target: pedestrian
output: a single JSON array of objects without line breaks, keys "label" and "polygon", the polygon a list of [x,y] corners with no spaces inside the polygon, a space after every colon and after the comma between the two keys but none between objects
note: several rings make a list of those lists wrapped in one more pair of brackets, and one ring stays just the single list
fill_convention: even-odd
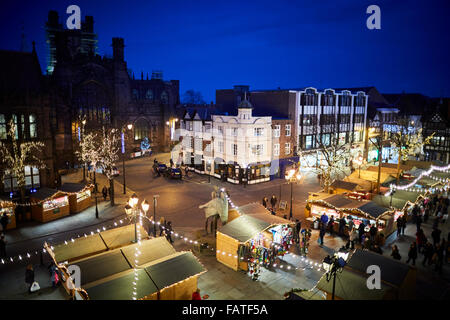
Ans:
[{"label": "pedestrian", "polygon": [[28,292],[31,293],[31,288],[34,282],[34,276],[35,278],[33,266],[30,264],[29,264],[26,269],[25,276],[25,283],[29,285]]},{"label": "pedestrian", "polygon": [[422,217],[419,213],[416,218],[416,221],[417,231],[419,231],[422,223]]},{"label": "pedestrian", "polygon": [[421,253],[424,246],[427,240],[422,228],[416,234],[416,240],[418,247],[418,252]]},{"label": "pedestrian", "polygon": [[402,219],[402,235],[405,235],[405,231],[407,222],[406,214],[403,214]]},{"label": "pedestrian", "polygon": [[320,218],[320,221],[324,224],[326,225],[327,224],[329,219],[327,215],[324,213],[323,212]]},{"label": "pedestrian", "polygon": [[346,222],[345,218],[341,218],[340,220],[339,218],[339,234],[342,238],[344,236],[345,226],[346,226]]},{"label": "pedestrian", "polygon": [[189,168],[186,164],[185,169],[185,177],[188,177],[189,169]]},{"label": "pedestrian", "polygon": [[376,227],[374,224],[372,224],[369,231],[371,241],[375,241],[375,238],[378,232],[377,228]]},{"label": "pedestrian", "polygon": [[321,246],[322,248],[324,241],[324,237],[326,230],[326,224],[325,226],[322,222],[321,224],[319,233],[319,237],[318,240],[319,246]]},{"label": "pedestrian", "polygon": [[200,293],[200,289],[198,288],[197,287],[196,291],[193,292],[192,296],[192,300],[202,300]]},{"label": "pedestrian", "polygon": [[441,230],[437,228],[434,228],[431,234],[431,236],[433,240],[433,245],[435,245],[440,242]]},{"label": "pedestrian", "polygon": [[358,230],[359,239],[358,239],[360,244],[364,244],[363,243],[362,239],[365,232],[365,226],[363,222],[362,221],[359,225]]},{"label": "pedestrian", "polygon": [[7,226],[9,222],[9,220],[8,216],[6,212],[4,212],[0,219],[0,223],[2,227],[2,232],[5,233],[6,233]]},{"label": "pedestrian", "polygon": [[397,237],[399,237],[401,235],[402,231],[402,225],[403,221],[402,217],[399,217],[396,222],[397,222]]},{"label": "pedestrian", "polygon": [[329,221],[328,226],[328,230],[330,234],[330,236],[332,236],[334,231],[334,216],[332,215]]},{"label": "pedestrian", "polygon": [[173,231],[172,226],[171,220],[167,222],[166,235],[166,239],[172,244],[174,242],[171,237],[172,231]]},{"label": "pedestrian", "polygon": [[54,262],[52,262],[49,267],[50,278],[52,283],[52,288],[55,288],[59,281],[58,270]]},{"label": "pedestrian", "polygon": [[102,189],[102,193],[104,200],[105,201],[106,201],[108,190],[106,186],[105,185]]},{"label": "pedestrian", "polygon": [[408,254],[408,258],[406,262],[408,264],[410,260],[412,260],[412,264],[415,265],[415,261],[417,257],[417,249],[416,242],[413,242],[410,246],[410,248]]},{"label": "pedestrian", "polygon": [[273,194],[270,200],[271,205],[274,210],[276,208],[277,200],[276,196],[274,195]]},{"label": "pedestrian", "polygon": [[162,234],[166,227],[166,223],[164,217],[161,217],[159,223],[159,228],[160,232],[159,236],[162,236]]},{"label": "pedestrian", "polygon": [[435,252],[432,259],[435,264],[435,271],[439,273],[440,274],[442,273],[443,257],[443,249],[440,244],[439,242],[435,247]]},{"label": "pedestrian", "polygon": [[354,248],[355,241],[358,237],[358,232],[356,228],[352,228],[349,235],[349,240],[347,246],[348,248],[349,246],[352,251]]},{"label": "pedestrian", "polygon": [[267,197],[263,197],[262,201],[262,205],[266,208],[267,208],[267,200],[268,202]]},{"label": "pedestrian", "polygon": [[430,213],[430,209],[428,205],[427,205],[424,212],[424,217],[423,221],[425,224],[428,220]]},{"label": "pedestrian", "polygon": [[382,249],[376,244],[374,245],[373,246],[372,251],[382,255],[383,253]]},{"label": "pedestrian", "polygon": [[170,160],[170,167],[173,167],[174,165],[174,163],[171,157]]},{"label": "pedestrian", "polygon": [[392,248],[391,256],[396,260],[401,260],[401,255],[400,255],[398,247],[395,245],[393,245]]},{"label": "pedestrian", "polygon": [[353,228],[354,227],[354,223],[352,218],[350,215],[348,225],[349,234],[350,232]]},{"label": "pedestrian", "polygon": [[294,240],[296,243],[300,243],[300,236],[301,226],[301,222],[297,219],[296,218],[295,232],[295,236]]},{"label": "pedestrian", "polygon": [[428,265],[431,265],[432,259],[434,253],[434,249],[433,245],[429,242],[428,241],[425,245],[423,252],[424,254],[424,259],[422,263],[423,266],[425,266],[428,261]]},{"label": "pedestrian", "polygon": [[6,258],[6,245],[7,241],[5,240],[5,236],[2,234],[0,237],[0,258]]}]

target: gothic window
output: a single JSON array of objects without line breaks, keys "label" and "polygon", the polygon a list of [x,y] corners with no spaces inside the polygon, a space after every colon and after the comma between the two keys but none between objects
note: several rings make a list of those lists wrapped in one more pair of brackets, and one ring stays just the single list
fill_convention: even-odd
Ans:
[{"label": "gothic window", "polygon": [[36,117],[34,114],[30,114],[29,117],[29,132],[30,138],[37,138],[37,128]]},{"label": "gothic window", "polygon": [[149,89],[149,90],[146,91],[146,99],[149,100],[153,100],[153,91]]},{"label": "gothic window", "polygon": [[148,138],[149,136],[149,126],[146,120],[144,119],[138,119],[134,125],[134,132],[135,140],[140,140],[146,137]]},{"label": "gothic window", "polygon": [[132,92],[132,96],[134,100],[138,100],[139,98],[139,94],[137,89],[133,89]]},{"label": "gothic window", "polygon": [[168,95],[166,91],[163,91],[161,94],[161,102],[164,104],[168,104],[168,97],[169,99]]},{"label": "gothic window", "polygon": [[7,126],[6,119],[4,114],[0,114],[0,139],[7,139]]}]

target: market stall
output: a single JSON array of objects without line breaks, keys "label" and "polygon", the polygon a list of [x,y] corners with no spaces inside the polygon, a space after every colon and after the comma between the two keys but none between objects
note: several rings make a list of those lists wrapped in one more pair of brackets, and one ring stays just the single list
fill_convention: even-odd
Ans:
[{"label": "market stall", "polygon": [[0,217],[2,217],[5,213],[8,219],[8,223],[6,229],[7,230],[13,229],[16,228],[15,204],[12,202],[5,199],[0,199]]},{"label": "market stall", "polygon": [[46,222],[58,219],[62,217],[66,216],[70,214],[70,210],[68,196],[63,192],[59,191],[55,189],[45,188],[40,188],[37,192],[30,195],[30,200],[32,204],[31,208],[32,210],[32,219],[36,221],[42,222]]},{"label": "market stall", "polygon": [[93,188],[93,185],[87,185],[75,183],[64,183],[59,190],[67,194],[69,200],[70,212],[72,214],[80,212],[92,205],[91,204],[91,196]]},{"label": "market stall", "polygon": [[225,225],[217,232],[216,243],[217,250],[216,255],[217,260],[236,271],[240,269],[251,272],[252,276],[259,273],[259,268],[261,264],[265,266],[271,265],[276,258],[285,254],[292,242],[292,232],[293,222],[270,214],[267,211],[261,204],[253,203],[239,208],[241,215]]}]

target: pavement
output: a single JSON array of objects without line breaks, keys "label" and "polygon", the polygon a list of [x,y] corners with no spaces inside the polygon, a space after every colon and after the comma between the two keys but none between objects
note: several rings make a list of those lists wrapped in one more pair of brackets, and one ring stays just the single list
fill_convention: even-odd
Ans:
[{"label": "pavement", "polygon": [[[7,254],[14,257],[14,261],[0,266],[0,288],[9,288],[0,292],[0,299],[67,299],[66,291],[52,288],[49,280],[47,266],[50,262],[46,254],[40,255],[44,241],[56,244],[68,239],[82,236],[103,227],[111,227],[114,222],[126,221],[123,207],[134,191],[141,200],[146,199],[152,204],[148,215],[155,215],[156,220],[163,216],[172,222],[175,231],[191,239],[198,239],[203,234],[204,214],[197,206],[210,200],[210,194],[214,186],[225,187],[228,191],[233,202],[239,206],[252,202],[260,202],[264,196],[270,198],[273,193],[280,199],[290,203],[290,186],[282,179],[254,185],[244,186],[221,182],[217,179],[191,173],[181,181],[152,176],[151,167],[155,158],[159,161],[169,163],[169,154],[158,154],[153,156],[126,161],[126,177],[127,193],[123,195],[122,175],[115,179],[115,206],[111,206],[108,201],[99,201],[99,219],[95,218],[95,207],[91,207],[80,213],[44,224],[29,222],[16,229],[7,232]],[[305,264],[298,256],[286,255],[281,262],[286,268],[273,268],[262,272],[258,281],[252,281],[246,273],[234,271],[217,261],[213,249],[209,252],[194,252],[209,271],[199,277],[199,288],[213,300],[220,299],[283,299],[283,294],[293,288],[311,289],[322,276],[322,272]],[[432,271],[430,267],[422,267],[417,262],[418,274],[418,297],[438,299],[448,293],[448,282],[449,266],[445,266],[443,275],[438,275]],[[320,191],[315,174],[305,175],[301,183],[293,185],[293,217],[304,222],[304,208],[309,192]],[[317,243],[318,232],[313,229],[308,258],[315,263],[320,264],[324,257],[342,246],[347,241],[337,236],[325,235],[325,244],[320,248]],[[395,243],[399,246],[402,262],[406,260],[409,244],[415,237],[415,225],[408,225],[405,235],[397,239],[395,234],[387,239],[383,255],[390,256],[389,244]],[[29,295],[23,282],[25,267],[29,262],[35,266],[36,276],[41,285],[41,291]],[[82,171],[63,177],[63,182],[79,182],[82,178]],[[182,241],[174,241],[176,250],[189,250],[193,248]],[[96,177],[100,188],[108,183],[107,178],[100,174]],[[431,232],[430,221],[422,226],[428,236]],[[211,237],[207,240],[211,247],[215,248],[215,240]],[[152,200],[154,195],[159,195],[155,209]],[[448,234],[448,222],[443,228],[443,236]],[[289,208],[277,215],[289,215]],[[293,254],[298,253],[296,248],[292,248]],[[21,253],[22,261],[17,257]]]}]

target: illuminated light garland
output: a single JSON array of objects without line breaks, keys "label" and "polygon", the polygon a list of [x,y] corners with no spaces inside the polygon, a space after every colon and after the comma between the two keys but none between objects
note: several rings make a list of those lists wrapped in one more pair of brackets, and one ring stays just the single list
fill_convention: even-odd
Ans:
[{"label": "illuminated light garland", "polygon": [[410,183],[406,185],[400,186],[395,185],[391,185],[391,188],[398,190],[405,190],[412,187],[413,186],[423,177],[428,177],[430,176],[432,172],[437,171],[444,172],[450,170],[450,165],[443,167],[442,167],[431,165],[429,170],[423,172],[415,179]]}]

